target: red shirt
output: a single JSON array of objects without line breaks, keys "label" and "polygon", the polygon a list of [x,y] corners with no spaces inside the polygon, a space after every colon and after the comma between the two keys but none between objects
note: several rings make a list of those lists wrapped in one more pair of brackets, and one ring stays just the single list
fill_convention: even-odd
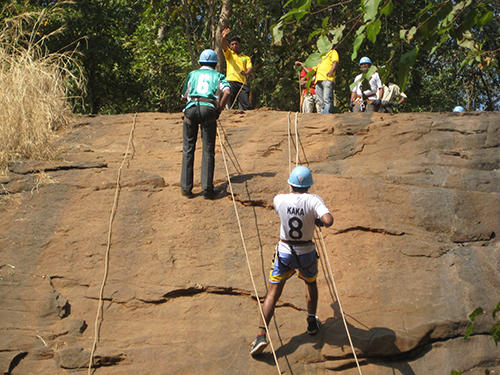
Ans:
[{"label": "red shirt", "polygon": [[[315,95],[315,76],[313,76],[311,84],[309,90],[309,94],[314,95]],[[300,79],[302,79],[306,76],[308,72],[307,73],[305,69],[302,69],[300,76]],[[305,96],[307,92],[307,89],[304,89],[302,93],[302,95],[304,95]]]}]

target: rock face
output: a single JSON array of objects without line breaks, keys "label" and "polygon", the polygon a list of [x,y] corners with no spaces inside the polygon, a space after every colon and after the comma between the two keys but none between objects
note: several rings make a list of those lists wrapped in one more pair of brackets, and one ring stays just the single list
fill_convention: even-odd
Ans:
[{"label": "rock face", "polygon": [[[306,374],[359,374],[346,331],[346,325],[363,375],[450,374],[452,370],[466,370],[468,374],[483,374],[485,369],[500,371],[499,351],[488,332],[494,322],[490,312],[500,300],[500,113],[442,114],[345,114],[341,115],[291,114],[263,109],[245,112],[229,111],[221,116],[219,129],[223,147],[217,146],[215,185],[223,190],[214,200],[203,200],[199,183],[201,151],[196,153],[194,200],[181,197],[179,188],[182,141],[182,114],[153,114],[83,117],[60,136],[61,159],[53,162],[24,161],[12,164],[8,174],[0,177],[0,370],[9,374],[65,374],[86,372],[97,333],[96,347],[93,358],[94,374]],[[256,297],[263,299],[274,247],[279,236],[279,221],[272,208],[273,195],[290,191],[286,183],[290,168],[298,162],[311,168],[315,182],[310,191],[321,196],[336,219],[333,227],[318,232],[316,240],[320,254],[318,315],[324,324],[316,336],[306,334],[305,286],[296,276],[288,281],[269,330],[280,370],[269,347],[258,359],[247,354],[258,329],[259,311]],[[476,320],[474,333],[467,342],[463,339],[470,313],[479,306],[487,312]],[[98,308],[102,290],[103,307]]]}]

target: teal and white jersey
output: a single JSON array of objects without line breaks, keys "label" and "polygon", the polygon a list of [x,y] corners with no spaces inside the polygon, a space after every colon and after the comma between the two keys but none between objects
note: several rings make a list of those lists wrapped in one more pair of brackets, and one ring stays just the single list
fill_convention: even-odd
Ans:
[{"label": "teal and white jersey", "polygon": [[[230,90],[230,85],[223,74],[216,71],[212,68],[207,66],[202,66],[200,69],[190,72],[184,83],[182,90],[182,97],[188,100],[186,107],[186,109],[196,104],[195,98],[200,98],[216,102],[220,101],[220,93],[226,89]],[[202,101],[198,104],[208,106],[215,106],[210,103]]]}]

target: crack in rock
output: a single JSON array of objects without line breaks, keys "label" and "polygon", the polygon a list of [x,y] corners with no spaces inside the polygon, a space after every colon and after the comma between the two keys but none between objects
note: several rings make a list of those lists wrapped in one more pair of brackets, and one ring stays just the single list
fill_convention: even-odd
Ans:
[{"label": "crack in rock", "polygon": [[9,171],[13,173],[26,175],[31,173],[63,170],[105,168],[109,165],[107,163],[99,162],[74,162],[70,163],[66,162],[30,162],[26,163],[14,162],[9,167]]},{"label": "crack in rock", "polygon": [[365,144],[363,144],[365,143],[361,144],[361,148],[357,150],[355,150],[353,154],[349,155],[343,159],[345,160],[349,158],[351,158],[362,153],[364,150]]},{"label": "crack in rock", "polygon": [[127,356],[125,353],[118,349],[100,348],[94,355],[93,360],[94,358],[94,365],[97,367],[112,366],[117,365],[127,360]]},{"label": "crack in rock", "polygon": [[[261,199],[242,199],[240,195],[238,194],[234,194],[234,199],[243,206],[246,207],[262,207],[268,209],[274,209],[272,204],[265,200]],[[230,194],[228,198],[231,198]]]},{"label": "crack in rock", "polygon": [[471,234],[466,234],[456,233],[452,236],[451,240],[453,243],[460,244],[464,244],[466,245],[471,242],[489,242],[496,238],[496,233],[493,231],[486,231],[486,232]]},{"label": "crack in rock", "polygon": [[[230,296],[238,296],[249,297],[256,301],[257,297],[251,291],[238,288],[196,284],[192,286],[173,290],[166,293],[153,295],[149,294],[137,295],[140,293],[133,292],[128,298],[124,299],[116,298],[119,293],[115,293],[111,298],[103,298],[103,300],[107,300],[120,305],[137,308],[138,306],[133,301],[138,301],[148,305],[160,305],[171,301],[177,298],[190,297],[203,293]],[[280,307],[291,308],[297,311],[306,311],[306,309],[300,307],[290,302],[280,300],[277,303],[276,307]],[[261,303],[265,300],[265,294],[262,296],[258,296]]]},{"label": "crack in rock", "polygon": [[165,301],[171,299],[180,297],[191,296],[201,293],[208,293],[224,295],[239,296],[249,296],[252,294],[248,291],[236,288],[229,287],[209,286],[204,286],[200,284],[196,284],[195,286],[187,288],[179,289],[169,292],[163,295]]},{"label": "crack in rock", "polygon": [[269,205],[269,203],[263,200],[242,200],[235,196],[236,201],[237,201],[242,205],[246,207],[257,207],[270,208]]},{"label": "crack in rock", "polygon": [[[256,298],[250,291],[237,288],[228,287],[212,286],[203,286],[197,283],[194,287],[180,290],[172,291],[163,296],[169,298],[175,298],[179,297],[190,296],[201,293],[205,293],[222,295],[233,296],[249,296],[256,301]],[[297,306],[290,302],[286,302],[278,301],[277,307],[288,307],[298,311],[306,311],[306,309]],[[262,303],[266,296],[260,296],[259,298]]]},{"label": "crack in rock", "polygon": [[444,128],[434,128],[436,129],[432,129],[433,131],[444,132],[456,132],[463,135],[471,135],[482,134],[487,132],[487,130],[483,130],[467,131],[460,130],[456,129]]},{"label": "crack in rock", "polygon": [[280,152],[281,150],[281,146],[283,142],[284,141],[281,141],[277,143],[270,146],[266,149],[264,151],[260,151],[263,157],[267,157],[274,153],[275,152]]},{"label": "crack in rock", "polygon": [[335,235],[336,234],[341,234],[353,231],[359,231],[377,233],[394,236],[401,236],[405,235],[405,231],[391,231],[386,229],[380,228],[372,228],[360,226],[354,226],[356,227],[351,227],[343,229],[336,231]]},{"label": "crack in rock", "polygon": [[28,354],[28,352],[20,352],[11,359],[13,360],[10,361],[8,369],[4,374],[11,374],[14,369]]}]

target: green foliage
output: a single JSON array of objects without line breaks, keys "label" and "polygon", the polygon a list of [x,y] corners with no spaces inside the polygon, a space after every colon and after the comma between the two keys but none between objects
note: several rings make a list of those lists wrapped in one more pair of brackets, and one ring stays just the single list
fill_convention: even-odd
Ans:
[{"label": "green foliage", "polygon": [[[455,1],[447,0],[425,1],[379,0],[365,0],[360,3],[338,3],[322,1],[301,3],[300,13],[293,3],[273,27],[272,35],[283,39],[294,24],[294,29],[304,27],[313,19],[317,19],[309,38],[315,38],[319,35],[326,35],[335,40],[336,49],[349,49],[351,60],[355,61],[360,56],[370,56],[374,64],[390,66],[393,76],[411,99],[403,108],[413,110],[450,110],[454,105],[461,104],[470,109],[478,108],[494,110],[500,101],[500,91],[498,87],[498,47],[496,43],[500,23],[499,18],[500,8],[499,4],[466,0]],[[419,84],[425,75],[441,87],[447,82],[439,82],[439,75],[441,70],[453,70],[455,78],[461,80],[461,85],[453,84],[441,101],[430,106],[426,104],[431,91]],[[352,77],[356,74],[357,67],[341,60],[340,69]],[[317,20],[319,13],[324,18]],[[384,78],[390,80],[391,75]]]},{"label": "green foliage", "polygon": [[318,40],[317,45],[317,47],[322,56],[324,56],[332,49],[333,45],[333,43],[329,41],[329,40],[326,36],[322,35]]},{"label": "green foliage", "polygon": [[[497,346],[500,341],[500,320],[497,320],[497,315],[500,311],[500,302],[492,309],[492,318],[495,322],[489,331]],[[464,335],[464,339],[467,340],[473,332],[475,327],[474,324],[475,320],[480,316],[484,314],[484,310],[480,307],[475,309],[472,313],[468,315],[470,321],[467,326],[466,331]],[[463,371],[459,371],[453,370],[450,375],[459,375],[463,373]],[[490,370],[486,369],[484,375],[490,375]]]},{"label": "green foliage", "polygon": [[483,309],[479,307],[479,308],[476,309],[468,316],[470,320],[470,322],[467,327],[464,337],[465,340],[467,340],[472,332],[473,332],[474,326],[473,322],[474,322],[476,318],[484,313]]},{"label": "green foliage", "polygon": [[[304,61],[308,67],[315,66],[333,45],[340,55],[335,94],[342,110],[347,110],[351,85],[359,70],[357,59],[361,56],[369,56],[378,68],[385,81],[400,82],[409,98],[402,111],[449,111],[458,103],[470,110],[478,108],[490,110],[498,109],[500,98],[500,81],[497,40],[500,27],[500,4],[493,2],[434,0],[366,0],[359,2],[335,2],[331,0],[250,1],[233,0],[229,24],[233,35],[241,35],[244,52],[252,58],[254,72],[248,79],[253,107],[267,106],[285,110],[299,110],[299,69],[294,66],[294,60]],[[43,44],[50,52],[71,51],[77,46],[75,57],[83,68],[87,84],[84,93],[74,93],[73,105],[80,113],[118,113],[136,111],[178,111],[181,107],[179,91],[186,74],[193,69],[192,62],[204,48],[213,48],[222,1],[190,0],[156,0],[150,1],[128,0],[80,0],[65,5],[62,12],[54,15],[42,26],[45,36],[64,26],[64,32],[46,39]],[[44,1],[4,0],[3,3],[20,12],[45,9],[51,2]],[[8,17],[8,12],[2,11],[0,18]]]},{"label": "green foliage", "polygon": [[[186,42],[179,18],[180,1],[160,1],[152,2],[119,0],[113,1],[91,0],[81,0],[64,4],[62,12],[43,25],[44,33],[49,33],[59,28],[64,28],[64,32],[47,39],[44,46],[50,51],[66,51],[76,49],[78,53],[74,56],[82,67],[86,81],[86,91],[72,98],[75,111],[83,113],[106,113],[110,114],[137,111],[171,111],[179,109],[180,86],[190,68]],[[11,0],[10,6],[23,12],[46,8],[49,2],[39,1],[20,2]],[[165,30],[164,35],[159,36],[159,29]]]},{"label": "green foliage", "polygon": [[[47,48],[53,51],[72,49],[76,48],[79,53],[77,57],[83,69],[87,83],[86,90],[82,98],[74,103],[76,110],[83,113],[113,113],[133,111],[141,90],[137,83],[135,73],[131,68],[133,57],[131,46],[127,43],[129,37],[136,28],[142,7],[138,1],[113,1],[88,0],[65,3],[63,14],[45,26],[46,31],[63,26],[66,30],[60,35],[48,41]],[[43,3],[37,6],[43,9],[45,5]]]},{"label": "green foliage", "polygon": [[[497,346],[499,341],[500,343],[500,320],[497,320],[494,325],[490,328],[490,334],[491,334],[494,341],[496,341],[495,342]],[[492,315],[493,320],[496,320],[496,315],[500,310],[500,301],[493,310]]]},{"label": "green foliage", "polygon": [[[233,0],[233,13],[229,21],[231,32],[230,36],[237,35],[241,36],[243,52],[251,57],[254,69],[254,73],[249,77],[248,84],[251,90],[251,99],[254,107],[269,107],[284,110],[298,111],[300,102],[299,77],[300,71],[295,67],[294,61],[304,59],[312,51],[306,44],[308,32],[304,30],[298,30],[291,35],[287,35],[278,43],[273,44],[270,33],[271,24],[277,23],[283,14],[284,1],[257,1]],[[308,1],[295,1],[297,7],[306,6]],[[307,54],[301,52],[307,50]]]},{"label": "green foliage", "polygon": [[[183,82],[191,68],[190,59],[187,46],[187,42],[183,36],[183,30],[181,24],[177,21],[178,9],[169,9],[162,7],[155,7],[147,6],[141,16],[141,23],[131,37],[130,45],[133,49],[134,60],[131,67],[135,73],[142,92],[138,107],[138,111],[154,111],[171,112],[180,110],[180,92]],[[160,29],[161,35],[157,36]]]}]

